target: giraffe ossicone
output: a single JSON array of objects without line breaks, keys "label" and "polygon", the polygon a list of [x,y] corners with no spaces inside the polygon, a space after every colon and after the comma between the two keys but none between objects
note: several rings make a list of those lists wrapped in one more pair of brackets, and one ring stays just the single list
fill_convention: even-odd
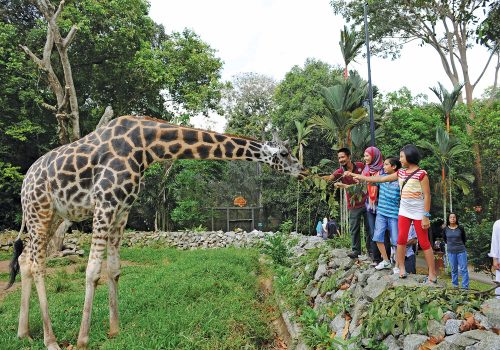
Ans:
[{"label": "giraffe ossicone", "polygon": [[16,273],[20,269],[22,289],[18,331],[19,338],[29,337],[28,315],[31,286],[34,280],[38,295],[43,323],[44,343],[49,350],[60,349],[53,332],[49,316],[45,282],[47,244],[61,222],[70,223],[93,217],[92,240],[86,272],[86,285],[83,313],[77,344],[78,348],[87,348],[88,344],[92,304],[105,250],[107,248],[110,324],[110,336],[117,335],[119,328],[117,302],[117,287],[120,274],[119,247],[130,209],[140,190],[141,180],[146,169],[154,162],[171,159],[242,160],[266,163],[275,169],[300,178],[306,176],[306,171],[283,142],[275,136],[271,142],[260,142],[252,139],[175,125],[151,117],[123,116],[112,121],[77,141],[54,149],[38,159],[29,169],[24,179],[21,194],[23,221],[20,236],[25,226],[30,236],[25,250],[19,238],[16,242],[10,285],[14,282]]}]

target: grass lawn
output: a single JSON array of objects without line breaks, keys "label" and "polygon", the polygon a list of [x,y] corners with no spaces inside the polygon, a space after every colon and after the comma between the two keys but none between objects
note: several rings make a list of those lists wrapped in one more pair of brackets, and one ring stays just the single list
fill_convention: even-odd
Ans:
[{"label": "grass lawn", "polygon": [[[260,275],[258,252],[252,250],[232,249],[181,251],[171,249],[137,248],[123,248],[120,253],[124,263],[119,285],[120,334],[114,339],[107,339],[109,323],[107,284],[99,284],[94,301],[89,345],[91,349],[272,349],[274,335],[268,326],[271,324],[269,310],[259,289],[258,282]],[[64,346],[76,343],[80,323],[84,297],[84,272],[82,259],[70,273],[60,269],[47,278],[49,305],[54,331],[59,343]],[[42,325],[36,292],[33,287],[30,312],[30,328],[34,341],[20,340],[16,338],[20,295],[20,289],[8,295],[0,303],[0,349],[44,349]]]}]

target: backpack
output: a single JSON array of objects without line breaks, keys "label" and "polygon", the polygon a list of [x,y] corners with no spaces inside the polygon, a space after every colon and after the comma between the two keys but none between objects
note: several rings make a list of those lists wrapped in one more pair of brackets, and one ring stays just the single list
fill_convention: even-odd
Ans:
[{"label": "backpack", "polygon": [[332,220],[327,223],[327,238],[332,238],[338,234],[338,227],[335,221],[333,220]]}]

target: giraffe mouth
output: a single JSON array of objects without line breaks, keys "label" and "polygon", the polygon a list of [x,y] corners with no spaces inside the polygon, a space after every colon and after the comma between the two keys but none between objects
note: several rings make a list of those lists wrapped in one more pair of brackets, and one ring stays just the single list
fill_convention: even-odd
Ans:
[{"label": "giraffe mouth", "polygon": [[310,171],[308,169],[304,169],[299,172],[298,178],[299,180],[303,180],[310,175]]}]

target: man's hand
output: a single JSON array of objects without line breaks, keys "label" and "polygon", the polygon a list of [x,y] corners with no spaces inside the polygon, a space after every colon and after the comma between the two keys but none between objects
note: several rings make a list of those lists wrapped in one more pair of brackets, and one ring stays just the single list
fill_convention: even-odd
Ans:
[{"label": "man's hand", "polygon": [[343,184],[345,183],[336,182],[334,185],[334,187],[339,188],[344,188],[344,189],[349,187],[351,185]]},{"label": "man's hand", "polygon": [[493,268],[496,270],[500,270],[500,260],[495,258],[493,258]]},{"label": "man's hand", "polygon": [[417,239],[415,238],[408,240],[406,245],[409,246],[413,245],[417,243]]}]

